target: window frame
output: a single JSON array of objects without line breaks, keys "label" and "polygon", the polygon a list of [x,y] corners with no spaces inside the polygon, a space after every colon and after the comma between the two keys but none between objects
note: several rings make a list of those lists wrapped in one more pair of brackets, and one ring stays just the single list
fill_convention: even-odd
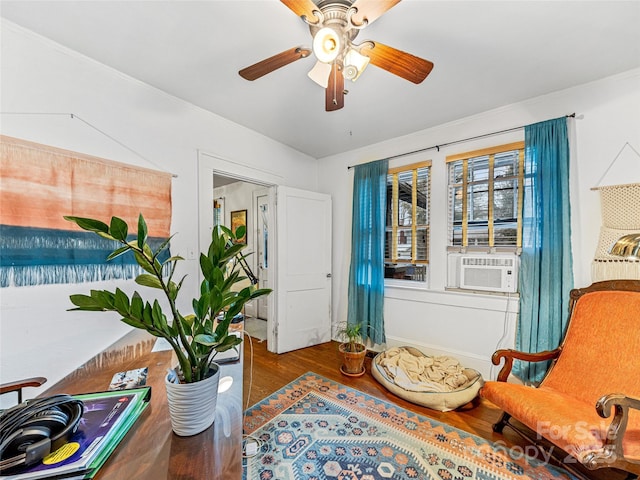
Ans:
[{"label": "window frame", "polygon": [[[447,168],[448,222],[447,229],[447,252],[481,251],[488,252],[518,252],[522,246],[522,225],[524,190],[524,151],[525,145],[524,140],[512,143],[494,146],[462,153],[447,156],[445,160]],[[494,191],[494,187],[496,180],[494,176],[495,155],[511,151],[518,151],[518,161],[516,174],[511,177],[517,179],[516,234],[516,245],[495,245]],[[488,157],[487,189],[488,193],[487,204],[487,219],[488,245],[469,245],[469,220],[468,216],[469,198],[468,185],[474,182],[469,182],[469,161],[480,157]],[[463,195],[462,204],[462,236],[460,245],[453,245],[453,238],[454,226],[452,192],[458,186],[461,190]],[[451,183],[451,164],[462,161],[462,183]]]},{"label": "window frame", "polygon": [[[386,177],[392,176],[392,193],[390,202],[391,208],[391,226],[385,224],[385,253],[384,264],[425,265],[425,276],[424,280],[393,278],[385,278],[385,283],[391,285],[417,285],[426,287],[428,283],[428,268],[430,255],[431,215],[431,194],[432,160],[426,160],[415,163],[389,168]],[[411,259],[398,258],[398,246],[397,241],[393,242],[390,249],[386,249],[387,235],[391,232],[391,238],[396,239],[400,230],[409,230],[409,226],[403,227],[398,224],[399,210],[398,206],[399,196],[399,175],[408,172],[412,172],[412,193],[411,224],[410,228],[412,241],[411,246]],[[416,223],[417,211],[418,169],[428,168],[427,181],[426,224],[420,224]],[[424,260],[417,260],[418,245],[416,241],[417,232],[422,229],[426,230],[426,251]],[[391,254],[390,258],[386,256],[388,250]],[[389,208],[386,213],[388,216]]]}]

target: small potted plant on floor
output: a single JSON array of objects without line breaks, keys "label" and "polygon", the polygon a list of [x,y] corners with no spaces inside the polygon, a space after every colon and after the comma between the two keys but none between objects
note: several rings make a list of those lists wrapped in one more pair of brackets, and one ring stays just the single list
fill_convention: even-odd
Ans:
[{"label": "small potted plant on floor", "polygon": [[343,363],[340,369],[342,373],[348,376],[362,376],[365,372],[364,361],[366,356],[367,350],[363,342],[361,331],[362,327],[362,323],[346,323],[338,332],[338,336],[344,341],[339,345],[339,350],[343,356]]},{"label": "small potted plant on floor", "polygon": [[[247,246],[236,241],[245,235],[246,227],[240,227],[234,232],[223,226],[215,226],[208,250],[200,255],[200,267],[203,277],[198,297],[192,299],[193,313],[183,315],[175,305],[184,280],[174,281],[175,265],[184,258],[176,255],[160,262],[161,254],[169,248],[169,239],[165,240],[154,252],[147,241],[147,224],[140,214],[136,234],[130,237],[127,222],[117,217],[112,217],[109,225],[99,220],[70,216],[63,217],[81,228],[116,242],[117,248],[107,257],[109,261],[130,251],[143,271],[135,280],[138,285],[161,290],[166,298],[168,309],[166,315],[157,300],[145,302],[137,291],[130,296],[118,288],[113,292],[105,290],[91,290],[89,295],[79,294],[71,295],[70,300],[76,306],[72,310],[117,312],[123,322],[133,327],[145,330],[154,336],[164,338],[174,350],[178,364],[175,373],[167,375],[166,384],[173,431],[180,436],[195,435],[209,427],[214,422],[219,373],[219,366],[213,362],[216,353],[228,350],[240,344],[243,338],[229,334],[229,326],[234,316],[241,312],[246,303],[256,298],[270,293],[271,289],[260,289],[250,286],[235,291],[232,287],[245,279],[240,273],[239,261],[243,258],[241,251]],[[180,399],[189,403],[181,405],[174,403]]]}]

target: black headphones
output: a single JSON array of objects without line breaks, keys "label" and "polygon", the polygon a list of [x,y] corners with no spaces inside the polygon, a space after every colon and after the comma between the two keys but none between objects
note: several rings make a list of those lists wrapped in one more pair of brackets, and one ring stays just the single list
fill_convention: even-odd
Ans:
[{"label": "black headphones", "polygon": [[0,473],[19,467],[32,465],[42,460],[45,456],[63,446],[77,430],[84,408],[83,402],[68,395],[55,395],[50,397],[28,400],[0,413]]}]

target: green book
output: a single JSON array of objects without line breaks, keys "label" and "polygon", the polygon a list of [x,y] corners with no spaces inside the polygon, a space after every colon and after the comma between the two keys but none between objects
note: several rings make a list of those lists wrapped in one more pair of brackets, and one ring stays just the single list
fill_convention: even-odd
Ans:
[{"label": "green book", "polygon": [[18,480],[89,478],[93,477],[148,405],[151,393],[151,387],[143,387],[134,389],[111,391],[74,395],[78,399],[83,401],[84,411],[76,431],[66,444],[48,455],[40,462],[7,475],[0,475],[0,480]]}]

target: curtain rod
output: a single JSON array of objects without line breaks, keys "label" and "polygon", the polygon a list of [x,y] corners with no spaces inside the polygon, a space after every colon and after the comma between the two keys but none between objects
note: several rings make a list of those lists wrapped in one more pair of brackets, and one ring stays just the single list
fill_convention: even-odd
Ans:
[{"label": "curtain rod", "polygon": [[[526,125],[520,126],[502,130],[467,138],[436,145],[407,152],[391,156],[385,158],[389,160],[402,157],[435,149],[440,152],[440,147],[443,147],[465,142],[478,139],[510,132],[519,130],[525,128]],[[564,116],[567,118],[573,118],[577,117],[575,112]],[[383,159],[379,159],[368,162],[364,162],[363,164],[370,163],[381,160]],[[347,167],[348,171],[357,165],[352,165]]]}]

